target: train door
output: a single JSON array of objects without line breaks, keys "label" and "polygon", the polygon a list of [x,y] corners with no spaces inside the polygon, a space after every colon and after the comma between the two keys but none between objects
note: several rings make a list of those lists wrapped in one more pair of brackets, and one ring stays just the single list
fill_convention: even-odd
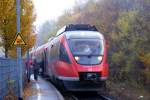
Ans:
[{"label": "train door", "polygon": [[43,61],[43,65],[44,63],[43,68],[43,75],[45,76],[46,75],[47,76],[48,71],[47,73],[48,69],[48,53],[47,48],[46,48],[43,53],[44,53],[43,56],[44,54]]}]

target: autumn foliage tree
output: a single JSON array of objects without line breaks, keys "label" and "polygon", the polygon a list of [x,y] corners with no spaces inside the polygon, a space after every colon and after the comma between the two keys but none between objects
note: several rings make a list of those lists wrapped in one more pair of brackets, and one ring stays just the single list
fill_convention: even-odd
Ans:
[{"label": "autumn foliage tree", "polygon": [[[5,57],[11,56],[9,57],[15,57],[16,55],[16,48],[12,46],[12,43],[15,37],[17,31],[16,30],[16,0],[1,0],[0,3],[0,27],[1,45],[5,50]],[[27,48],[31,48],[34,45],[36,37],[34,33],[34,29],[33,25],[32,25],[35,19],[35,15],[33,9],[33,4],[31,0],[20,0],[21,2],[21,15],[20,13],[21,19],[21,33],[23,36],[23,37],[27,44],[27,46],[25,46],[22,48],[23,52],[22,54],[24,54]]]}]

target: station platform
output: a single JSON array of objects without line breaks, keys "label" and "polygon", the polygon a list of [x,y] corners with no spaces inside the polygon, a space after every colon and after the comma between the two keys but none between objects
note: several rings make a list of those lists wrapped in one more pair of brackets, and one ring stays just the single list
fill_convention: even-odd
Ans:
[{"label": "station platform", "polygon": [[35,80],[34,79],[32,75],[31,77],[31,82],[27,84],[27,85],[24,90],[24,100],[64,100],[64,99],[60,92],[49,82],[45,80],[40,77],[39,76],[37,81]]}]

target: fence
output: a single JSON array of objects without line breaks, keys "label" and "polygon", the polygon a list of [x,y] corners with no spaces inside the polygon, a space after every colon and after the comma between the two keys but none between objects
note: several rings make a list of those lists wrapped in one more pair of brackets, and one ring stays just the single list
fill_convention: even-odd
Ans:
[{"label": "fence", "polygon": [[19,92],[19,70],[18,70],[19,68],[17,66],[17,62],[16,60],[8,59],[0,59],[0,100],[3,100],[4,96],[6,96],[8,92],[8,81],[10,81],[10,80],[14,82],[12,84],[13,92],[18,98]]}]

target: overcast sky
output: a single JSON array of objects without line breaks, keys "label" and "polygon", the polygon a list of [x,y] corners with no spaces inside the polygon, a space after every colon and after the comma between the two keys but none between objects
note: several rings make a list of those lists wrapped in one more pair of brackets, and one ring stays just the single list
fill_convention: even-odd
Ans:
[{"label": "overcast sky", "polygon": [[62,14],[63,14],[64,11],[68,9],[71,9],[74,5],[76,0],[33,0],[33,3],[35,7],[35,11],[37,15],[36,21],[35,24],[37,26],[41,25],[43,23],[48,20],[56,20],[58,17],[59,16]]}]

